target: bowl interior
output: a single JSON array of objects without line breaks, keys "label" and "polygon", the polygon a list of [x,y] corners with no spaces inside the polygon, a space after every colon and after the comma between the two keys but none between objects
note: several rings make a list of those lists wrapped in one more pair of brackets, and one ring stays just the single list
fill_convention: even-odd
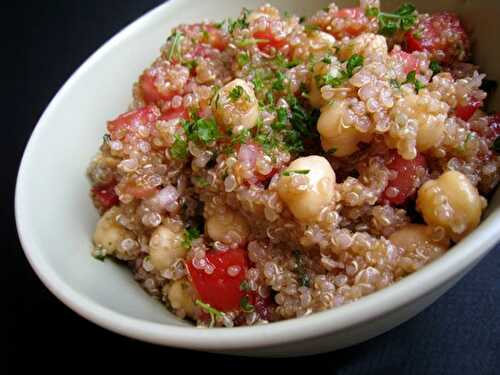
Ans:
[{"label": "bowl interior", "polygon": [[[253,7],[266,1],[221,1],[216,3],[200,0],[193,1],[173,0],[150,13],[126,29],[95,54],[70,80],[53,101],[41,119],[25,153],[17,186],[16,209],[21,238],[29,258],[41,278],[55,289],[57,284],[65,284],[72,292],[98,305],[133,318],[170,325],[187,325],[165,311],[163,306],[151,298],[136,284],[128,270],[110,261],[98,262],[90,256],[91,238],[98,216],[89,199],[89,184],[85,174],[88,163],[96,153],[105,129],[105,122],[125,110],[130,100],[132,84],[144,68],[152,62],[172,27],[180,23],[197,21],[201,19],[220,20],[227,16],[236,17],[242,6]],[[483,1],[413,1],[421,11],[452,10],[459,12],[474,30],[475,39],[481,41],[481,47],[476,49],[476,60],[492,79],[500,78],[500,66],[496,63],[498,55],[495,38],[490,37],[500,31],[500,5],[494,0]],[[327,5],[328,1],[313,0],[305,1],[276,0],[271,2],[284,10],[307,15]],[[499,208],[498,195],[489,208],[490,213]],[[390,7],[400,3],[399,1],[383,1],[383,5]],[[58,297],[65,299],[71,298],[59,290]],[[338,1],[339,5],[352,2]]]}]

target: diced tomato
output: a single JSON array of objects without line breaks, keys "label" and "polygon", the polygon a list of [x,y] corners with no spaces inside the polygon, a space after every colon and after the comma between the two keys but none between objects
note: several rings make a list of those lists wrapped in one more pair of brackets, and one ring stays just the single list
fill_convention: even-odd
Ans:
[{"label": "diced tomato", "polygon": [[[390,180],[388,185],[381,198],[382,203],[388,203],[394,205],[402,205],[415,194],[419,184],[417,172],[419,168],[427,168],[427,163],[425,158],[421,153],[417,154],[416,158],[412,160],[404,160],[398,153],[394,152],[392,161],[387,166],[388,169],[397,173],[396,178]],[[395,196],[389,193],[393,189],[397,189],[397,193]]]},{"label": "diced tomato", "polygon": [[158,119],[160,115],[160,113],[157,107],[153,105],[149,105],[140,109],[132,111],[127,112],[119,116],[115,119],[108,122],[107,127],[108,131],[110,132],[113,139],[118,139],[124,136],[127,132],[131,128],[139,124],[147,125],[152,123]]},{"label": "diced tomato", "polygon": [[370,21],[366,16],[364,10],[358,6],[353,8],[343,8],[334,13],[333,17],[346,19],[346,25],[338,30],[333,30],[333,35],[341,38],[346,36],[351,37],[355,37],[368,30]]},{"label": "diced tomato", "polygon": [[189,114],[187,110],[183,107],[182,106],[177,108],[171,109],[161,115],[160,120],[162,120],[166,121],[180,118],[181,119],[187,119],[189,118]]},{"label": "diced tomato", "polygon": [[465,105],[458,105],[455,110],[455,115],[461,119],[465,121],[467,121],[473,116],[477,109],[478,109],[482,106],[482,102],[481,101],[474,98],[473,98]]},{"label": "diced tomato", "polygon": [[105,185],[99,185],[92,187],[91,191],[97,202],[100,208],[101,208],[105,211],[119,203],[118,197],[114,189],[116,185],[114,181],[110,183]]},{"label": "diced tomato", "polygon": [[208,43],[213,47],[221,51],[222,51],[227,47],[228,43],[228,41],[226,37],[223,32],[219,29],[212,25],[204,25],[204,29],[208,34]]},{"label": "diced tomato", "polygon": [[154,72],[150,70],[148,70],[142,74],[139,79],[139,85],[144,101],[149,104],[152,103],[157,103],[162,100],[165,101],[170,99],[177,94],[173,90],[160,91],[155,83],[157,79],[156,75],[159,74],[158,71]]},{"label": "diced tomato", "polygon": [[[240,248],[223,251],[209,250],[206,255],[206,261],[214,267],[213,273],[207,274],[204,269],[197,269],[193,264],[192,260],[186,263],[189,275],[198,294],[202,301],[221,311],[235,311],[240,310],[241,299],[246,295],[246,292],[241,290],[240,285],[245,279],[248,266],[248,261],[246,251]],[[228,272],[228,268],[235,265],[241,269],[236,276],[231,276]]]},{"label": "diced tomato", "polygon": [[418,58],[411,54],[403,51],[399,51],[397,52],[393,52],[392,55],[395,59],[401,61],[403,65],[403,71],[406,75],[407,74],[413,71],[418,71],[419,67],[419,62]]},{"label": "diced tomato", "polygon": [[470,41],[459,18],[456,14],[449,12],[440,12],[427,16],[423,16],[415,27],[405,34],[406,49],[408,52],[419,51],[429,51],[432,59],[446,64],[450,64],[454,62],[466,60],[469,56],[470,48]]},{"label": "diced tomato", "polygon": [[262,31],[258,31],[253,34],[253,38],[261,40],[257,44],[258,48],[262,51],[266,53],[270,52],[271,48],[280,49],[287,44],[287,39],[279,39],[268,29]]}]

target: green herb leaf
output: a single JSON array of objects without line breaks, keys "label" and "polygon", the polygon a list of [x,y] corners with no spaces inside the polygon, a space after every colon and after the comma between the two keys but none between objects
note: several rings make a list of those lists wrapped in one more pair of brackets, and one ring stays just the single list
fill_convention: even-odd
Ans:
[{"label": "green herb leaf", "polygon": [[255,309],[253,305],[249,302],[249,300],[248,296],[245,296],[241,298],[240,302],[240,306],[243,311],[249,313],[254,311]]},{"label": "green herb leaf", "polygon": [[334,147],[330,149],[327,151],[327,154],[334,155],[336,153],[337,149],[338,148],[334,148]]},{"label": "green herb leaf", "polygon": [[330,56],[325,56],[321,61],[326,64],[331,64],[332,62],[332,60]]},{"label": "green herb leaf", "polygon": [[171,155],[173,159],[179,160],[183,160],[187,158],[188,154],[187,141],[183,140],[176,133],[175,138],[175,140],[173,144],[170,149],[170,155]]},{"label": "green herb leaf", "polygon": [[202,300],[197,299],[196,301],[195,299],[195,304],[199,306],[206,312],[210,315],[211,319],[210,327],[213,327],[215,323],[216,318],[221,318],[225,316],[226,315],[222,312],[214,308],[208,304],[201,301]]},{"label": "green herb leaf", "polygon": [[309,24],[305,24],[304,27],[305,32],[307,33],[311,33],[311,32],[320,30],[320,27],[317,25]]},{"label": "green herb leaf", "polygon": [[247,280],[243,280],[240,284],[240,290],[242,291],[246,291],[244,292],[250,291],[250,287],[248,282]]},{"label": "green herb leaf", "polygon": [[239,85],[237,85],[230,90],[229,94],[229,98],[234,102],[241,98],[242,94],[243,96],[244,91],[243,87]]},{"label": "green herb leaf", "polygon": [[394,89],[399,89],[401,88],[401,84],[398,80],[394,79],[390,79],[389,84],[390,82],[391,87],[396,88]]},{"label": "green herb leaf", "polygon": [[238,54],[237,59],[238,64],[242,67],[246,65],[250,62],[250,57],[248,53],[244,52]]},{"label": "green herb leaf", "polygon": [[442,68],[439,62],[437,61],[431,61],[429,68],[432,70],[433,74],[434,76],[442,71]]},{"label": "green herb leaf", "polygon": [[181,243],[184,248],[189,249],[190,249],[192,245],[192,241],[200,237],[200,233],[198,229],[196,228],[187,228],[189,229],[185,229],[182,243]]},{"label": "green herb leaf", "polygon": [[193,176],[192,178],[193,182],[197,187],[201,188],[205,188],[209,186],[209,184],[207,180],[200,176]]},{"label": "green herb leaf", "polygon": [[272,128],[275,130],[281,130],[285,128],[287,123],[288,117],[288,112],[286,108],[279,108],[276,110],[277,116],[277,117],[276,121],[272,124]]},{"label": "green herb leaf", "polygon": [[175,56],[178,60],[180,58],[181,50],[181,41],[182,35],[180,32],[176,31],[166,40],[172,41],[167,56],[167,58],[170,62]]},{"label": "green herb leaf", "polygon": [[301,175],[305,175],[309,173],[311,171],[306,169],[305,169],[303,170],[287,170],[281,173],[282,176],[287,176],[285,177],[291,176],[297,174]]},{"label": "green herb leaf", "polygon": [[377,17],[379,24],[379,33],[386,36],[392,36],[399,30],[406,31],[410,30],[415,24],[417,20],[417,14],[415,6],[411,4],[404,4],[394,13],[389,13],[373,10],[373,8],[368,8],[366,12],[368,17]]},{"label": "green herb leaf", "polygon": [[347,60],[346,69],[348,77],[351,78],[353,75],[356,69],[362,66],[364,62],[364,60],[363,56],[356,54],[352,56]]},{"label": "green herb leaf", "polygon": [[403,84],[408,84],[406,83],[413,84],[415,88],[417,93],[422,89],[426,87],[423,83],[416,78],[416,71],[412,71],[408,73],[406,80]]},{"label": "green herb leaf", "polygon": [[183,126],[185,132],[188,139],[197,143],[201,143],[208,144],[213,142],[219,138],[220,134],[215,120],[211,118],[207,119],[197,118],[197,115],[193,116],[194,119],[190,121],[184,121]]},{"label": "green herb leaf", "polygon": [[276,76],[276,78],[272,85],[272,89],[277,91],[281,91],[285,89],[285,83],[284,83],[286,78],[285,74],[282,72],[276,72],[275,78]]},{"label": "green herb leaf", "polygon": [[190,70],[192,70],[196,68],[197,67],[197,63],[196,60],[192,60],[188,61],[185,61],[181,64],[186,67]]},{"label": "green herb leaf", "polygon": [[365,15],[370,18],[376,17],[379,15],[380,11],[380,9],[376,7],[367,7],[365,11]]}]

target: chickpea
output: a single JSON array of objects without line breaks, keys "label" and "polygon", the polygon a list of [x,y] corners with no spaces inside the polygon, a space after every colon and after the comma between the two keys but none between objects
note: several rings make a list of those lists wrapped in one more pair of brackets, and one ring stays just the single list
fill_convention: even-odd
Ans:
[{"label": "chickpea", "polygon": [[241,244],[245,243],[250,233],[249,226],[245,218],[237,212],[229,209],[227,209],[222,213],[217,213],[207,219],[205,225],[206,227],[206,231],[211,239],[222,242],[226,244],[238,243]]},{"label": "chickpea", "polygon": [[445,251],[449,248],[450,244],[449,238],[446,235],[441,238],[433,238],[433,229],[427,225],[419,224],[408,224],[391,235],[389,239],[392,243],[402,248],[406,251],[413,251],[425,247],[434,248],[441,253]]},{"label": "chickpea", "polygon": [[334,36],[325,32],[321,31],[313,31],[309,37],[309,43],[310,49],[314,57],[320,57],[324,55],[329,51],[331,51],[335,44],[336,40]]},{"label": "chickpea", "polygon": [[300,157],[293,161],[279,179],[278,186],[278,192],[280,197],[287,205],[295,217],[302,221],[313,221],[317,219],[322,209],[329,204],[333,200],[336,179],[335,174],[330,164],[324,157],[316,156]]},{"label": "chickpea", "polygon": [[349,42],[341,47],[338,53],[339,58],[343,61],[348,59],[355,54],[361,55],[366,58],[377,60],[385,58],[388,54],[387,42],[384,36],[370,33],[364,33],[349,41]]},{"label": "chickpea", "polygon": [[106,212],[100,219],[97,224],[93,237],[94,246],[100,247],[105,250],[107,254],[111,255],[121,251],[121,245],[122,241],[128,238],[136,238],[133,233],[116,222],[116,217],[119,213],[118,207],[113,207]]},{"label": "chickpea", "polygon": [[317,129],[320,134],[322,146],[325,151],[329,151],[335,149],[335,156],[341,157],[350,155],[358,150],[358,144],[361,142],[368,142],[373,138],[373,134],[369,133],[363,133],[352,126],[345,126],[343,119],[343,115],[346,110],[348,104],[344,101],[335,101],[327,106],[322,108],[321,114],[318,120]]},{"label": "chickpea", "polygon": [[427,224],[435,226],[442,226],[454,241],[458,241],[473,230],[479,224],[483,207],[482,200],[475,186],[470,182],[466,176],[459,172],[455,171],[448,171],[435,180],[427,181],[419,190],[416,204],[418,209],[422,214],[424,219]]},{"label": "chickpea", "polygon": [[402,261],[401,265],[406,272],[413,272],[433,260],[443,255],[450,245],[449,239],[445,233],[441,233],[426,225],[418,224],[409,224],[393,233],[389,238],[392,243],[404,250],[403,257],[407,257],[408,261]]},{"label": "chickpea", "polygon": [[212,111],[219,125],[226,129],[230,129],[236,132],[246,129],[251,129],[256,125],[259,115],[259,109],[258,102],[255,96],[254,91],[251,85],[242,79],[235,79],[221,88],[212,101]]},{"label": "chickpea", "polygon": [[328,74],[334,77],[340,76],[341,72],[340,62],[333,56],[329,58],[332,60],[331,64],[326,64],[322,61],[315,64],[313,69],[309,86],[309,101],[311,105],[315,108],[320,108],[324,106],[327,102],[323,97],[319,86],[318,87],[317,78],[322,77]]},{"label": "chickpea", "polygon": [[184,257],[187,250],[182,245],[183,238],[182,233],[177,233],[173,231],[166,225],[160,225],[153,233],[150,239],[149,246],[150,249],[149,254],[151,263],[156,270],[160,272],[168,268],[177,260]]},{"label": "chickpea", "polygon": [[168,300],[173,309],[175,309],[177,314],[183,317],[187,316],[192,317],[194,316],[195,305],[194,300],[194,290],[190,282],[186,279],[182,279],[174,282],[168,289]]}]

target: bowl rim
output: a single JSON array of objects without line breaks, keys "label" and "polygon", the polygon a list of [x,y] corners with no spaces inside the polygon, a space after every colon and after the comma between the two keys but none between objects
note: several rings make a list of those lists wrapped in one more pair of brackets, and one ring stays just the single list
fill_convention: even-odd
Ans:
[{"label": "bowl rim", "polygon": [[119,334],[151,343],[198,350],[239,350],[265,347],[319,337],[344,330],[382,316],[432,292],[437,287],[460,275],[469,267],[486,255],[500,239],[500,231],[494,231],[495,226],[500,226],[500,207],[495,210],[481,223],[479,227],[440,258],[418,271],[383,289],[349,304],[299,318],[281,321],[270,324],[246,327],[199,329],[193,326],[178,326],[151,322],[122,314],[100,305],[66,284],[43,257],[43,246],[36,241],[34,232],[25,218],[29,217],[30,211],[25,197],[29,194],[28,177],[25,166],[33,156],[33,146],[49,126],[47,118],[58,109],[58,104],[83,74],[92,68],[94,64],[111,52],[115,46],[127,40],[130,36],[140,33],[147,24],[156,20],[171,8],[180,5],[186,0],[172,0],[154,8],[124,28],[98,49],[76,70],[55,95],[40,118],[25,148],[17,176],[15,194],[15,220],[22,248],[31,266],[44,285],[60,300],[78,314],[100,326]]}]

